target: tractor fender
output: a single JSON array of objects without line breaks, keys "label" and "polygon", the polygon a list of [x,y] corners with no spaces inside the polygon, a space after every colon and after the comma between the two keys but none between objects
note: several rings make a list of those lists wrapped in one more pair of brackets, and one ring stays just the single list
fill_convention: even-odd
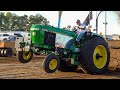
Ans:
[{"label": "tractor fender", "polygon": [[93,37],[99,37],[104,38],[100,35],[92,32],[86,31],[84,32],[82,32],[77,36],[76,41],[79,42],[80,42],[80,41],[84,35],[90,36]]}]

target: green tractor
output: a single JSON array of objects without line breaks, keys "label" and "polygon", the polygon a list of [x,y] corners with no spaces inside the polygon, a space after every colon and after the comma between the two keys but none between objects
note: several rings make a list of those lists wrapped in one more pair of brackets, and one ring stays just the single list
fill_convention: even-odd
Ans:
[{"label": "green tractor", "polygon": [[[107,71],[110,60],[110,53],[109,48],[107,43],[102,36],[99,35],[90,31],[83,33],[83,35],[79,42],[76,42],[77,35],[75,32],[59,28],[51,26],[46,26],[38,24],[34,24],[30,29],[30,34],[31,40],[29,43],[25,40],[21,39],[22,40],[18,39],[18,40],[16,43],[17,55],[17,59],[22,63],[27,63],[31,61],[33,57],[33,53],[39,53],[43,52],[47,55],[44,60],[42,64],[44,69],[47,73],[52,73],[56,71],[57,70],[65,72],[75,71],[78,67],[80,65],[87,73],[94,74],[102,74],[106,72]],[[55,44],[56,38],[56,34],[60,34],[71,37],[72,39],[69,40],[66,44],[64,48],[56,47]]]}]

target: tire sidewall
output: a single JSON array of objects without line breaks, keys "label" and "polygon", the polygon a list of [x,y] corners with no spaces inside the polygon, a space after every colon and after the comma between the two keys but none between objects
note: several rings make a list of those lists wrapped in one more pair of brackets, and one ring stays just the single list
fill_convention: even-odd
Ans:
[{"label": "tire sidewall", "polygon": [[66,49],[70,49],[70,45],[71,47],[74,43],[74,39],[70,39],[66,44],[65,47]]},{"label": "tire sidewall", "polygon": [[17,52],[17,56],[18,60],[22,63],[27,63],[31,61],[33,57],[33,51],[32,50],[28,51],[31,52],[31,55],[29,59],[28,60],[24,60],[23,55],[24,51],[19,51]]},{"label": "tire sidewall", "polygon": [[[88,41],[86,41],[81,49],[80,57],[82,57],[81,60],[82,58],[81,63],[83,65],[85,65],[85,70],[86,68],[88,72],[94,74],[101,74],[105,72],[109,64],[110,53],[108,45],[104,39],[99,37],[96,37]],[[94,64],[93,59],[93,55],[95,48],[99,45],[101,45],[105,47],[107,52],[107,60],[105,65],[102,69],[98,69]],[[91,43],[92,42],[94,43]]]},{"label": "tire sidewall", "polygon": [[[48,54],[50,55],[47,55],[42,64],[43,64],[43,67],[46,72],[51,73],[56,72],[54,71],[58,70],[59,66],[60,66],[60,62],[59,57],[53,54]],[[52,71],[49,67],[49,64],[52,59],[56,59],[57,61],[57,65],[55,69],[53,70]]]}]

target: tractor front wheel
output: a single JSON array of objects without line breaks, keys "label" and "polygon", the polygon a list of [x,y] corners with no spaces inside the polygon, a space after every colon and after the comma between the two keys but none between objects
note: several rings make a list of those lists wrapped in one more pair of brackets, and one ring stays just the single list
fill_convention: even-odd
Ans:
[{"label": "tractor front wheel", "polygon": [[29,51],[18,51],[17,54],[17,59],[22,63],[27,63],[31,61],[33,57],[33,51],[31,50]]},{"label": "tractor front wheel", "polygon": [[44,70],[48,73],[52,73],[56,71],[60,65],[60,62],[59,57],[53,54],[48,54],[50,55],[47,55],[42,64],[43,64],[43,66]]}]

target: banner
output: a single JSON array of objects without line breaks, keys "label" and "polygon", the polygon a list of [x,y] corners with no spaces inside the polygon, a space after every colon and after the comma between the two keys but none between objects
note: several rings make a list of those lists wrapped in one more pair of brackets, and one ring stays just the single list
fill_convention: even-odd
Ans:
[{"label": "banner", "polygon": [[90,24],[90,20],[93,18],[92,11],[90,11],[84,22],[83,22],[86,26]]}]

